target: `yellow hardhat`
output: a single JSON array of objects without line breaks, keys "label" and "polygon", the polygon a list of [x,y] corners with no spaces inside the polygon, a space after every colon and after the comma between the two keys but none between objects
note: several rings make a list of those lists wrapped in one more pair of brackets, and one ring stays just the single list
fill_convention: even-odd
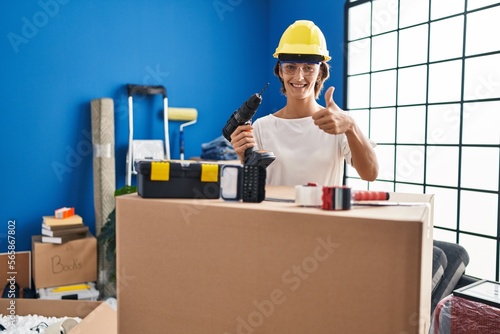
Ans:
[{"label": "yellow hardhat", "polygon": [[281,38],[278,46],[273,56],[282,60],[295,60],[299,59],[319,61],[329,61],[331,58],[327,49],[326,41],[324,36],[320,29],[312,21],[306,20],[297,20],[286,29]]}]

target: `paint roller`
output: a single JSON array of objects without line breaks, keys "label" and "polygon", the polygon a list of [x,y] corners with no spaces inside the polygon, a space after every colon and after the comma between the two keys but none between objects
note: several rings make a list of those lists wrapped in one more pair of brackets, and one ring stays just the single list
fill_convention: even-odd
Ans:
[{"label": "paint roller", "polygon": [[184,133],[184,128],[197,122],[197,118],[198,114],[197,109],[192,108],[168,107],[168,121],[178,121],[185,122],[180,125],[179,139],[180,145],[180,160],[184,160],[184,141],[183,137]]}]

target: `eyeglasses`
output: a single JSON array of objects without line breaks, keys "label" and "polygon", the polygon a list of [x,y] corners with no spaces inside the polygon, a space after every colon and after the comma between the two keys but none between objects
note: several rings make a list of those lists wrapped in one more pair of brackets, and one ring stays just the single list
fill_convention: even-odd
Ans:
[{"label": "eyeglasses", "polygon": [[294,63],[283,63],[282,62],[281,67],[284,73],[288,75],[295,75],[299,68],[300,69],[302,70],[303,76],[311,76],[317,73],[319,69],[319,64],[315,63],[314,64],[308,63],[306,63],[301,66],[298,65]]}]

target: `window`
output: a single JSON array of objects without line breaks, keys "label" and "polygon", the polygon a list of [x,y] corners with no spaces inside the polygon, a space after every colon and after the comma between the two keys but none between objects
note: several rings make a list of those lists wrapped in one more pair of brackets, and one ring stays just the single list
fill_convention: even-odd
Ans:
[{"label": "window", "polygon": [[345,59],[346,79],[345,107],[357,120],[364,132],[378,144],[376,150],[380,164],[379,179],[371,183],[361,180],[354,169],[347,167],[346,181],[352,188],[390,191],[435,194],[434,239],[457,242],[466,248],[470,256],[470,263],[467,269],[468,275],[499,281],[500,270],[500,39],[495,37],[500,28],[500,1],[482,0],[352,0],[346,2],[346,23],[345,40],[347,55]]}]

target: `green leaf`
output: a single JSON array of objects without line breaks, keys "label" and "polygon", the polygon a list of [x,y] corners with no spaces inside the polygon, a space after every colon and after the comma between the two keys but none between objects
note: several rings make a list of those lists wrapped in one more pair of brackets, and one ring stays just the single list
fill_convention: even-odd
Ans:
[{"label": "green leaf", "polygon": [[137,192],[136,186],[125,186],[121,188],[116,190],[115,193],[115,197],[117,196],[134,193]]},{"label": "green leaf", "polygon": [[[109,276],[110,282],[116,283],[116,208],[111,211],[102,227],[99,235],[97,238],[98,242],[104,246],[105,250],[105,259],[109,262],[110,266]],[[119,189],[114,192],[115,197],[123,195],[137,192],[136,186],[125,186]]]}]

